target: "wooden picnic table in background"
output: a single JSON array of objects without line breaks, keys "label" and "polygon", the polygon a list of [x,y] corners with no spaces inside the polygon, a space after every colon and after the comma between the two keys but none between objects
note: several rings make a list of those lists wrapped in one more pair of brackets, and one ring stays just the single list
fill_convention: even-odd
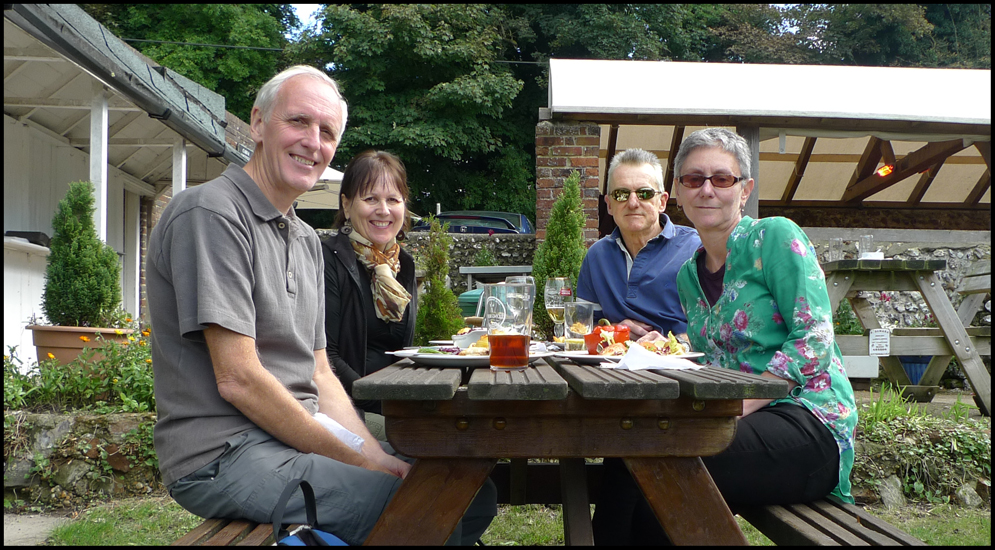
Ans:
[{"label": "wooden picnic table in background", "polygon": [[[968,381],[977,396],[982,413],[991,416],[991,377],[981,359],[981,354],[990,355],[990,330],[974,331],[975,335],[969,335],[968,331],[944,290],[936,272],[946,268],[945,260],[842,260],[823,264],[832,308],[835,313],[844,296],[850,301],[853,310],[865,329],[881,328],[875,310],[867,300],[858,295],[858,291],[913,291],[921,294],[938,324],[938,329],[897,329],[892,332],[889,356],[880,358],[885,374],[890,381],[903,388],[903,393],[914,395],[919,400],[929,401],[932,397],[952,355],[958,358]],[[913,386],[898,358],[899,355],[933,355],[931,361],[917,386]],[[844,355],[861,355],[868,353],[868,336],[840,336],[836,338]]]},{"label": "wooden picnic table in background", "polygon": [[744,398],[776,398],[786,396],[788,383],[729,370],[709,368],[680,371],[617,371],[548,358],[520,371],[493,372],[489,369],[425,368],[405,360],[358,380],[352,388],[356,399],[382,399],[388,440],[399,453],[418,459],[366,541],[367,545],[396,544],[438,545],[444,543],[499,459],[559,458],[565,535],[567,545],[593,544],[584,458],[622,457],[674,544],[746,544],[745,538],[699,457],[718,454],[732,442]]}]

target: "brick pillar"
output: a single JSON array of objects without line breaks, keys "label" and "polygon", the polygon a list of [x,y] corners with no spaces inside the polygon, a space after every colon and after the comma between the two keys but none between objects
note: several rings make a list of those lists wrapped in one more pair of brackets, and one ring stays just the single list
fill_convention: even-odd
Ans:
[{"label": "brick pillar", "polygon": [[588,247],[598,239],[598,224],[600,127],[594,123],[567,121],[542,121],[536,125],[536,159],[537,193],[536,214],[537,228],[536,237],[537,243],[545,239],[545,231],[552,205],[562,190],[564,181],[573,171],[579,171],[581,178],[580,185],[586,222],[585,237]]}]

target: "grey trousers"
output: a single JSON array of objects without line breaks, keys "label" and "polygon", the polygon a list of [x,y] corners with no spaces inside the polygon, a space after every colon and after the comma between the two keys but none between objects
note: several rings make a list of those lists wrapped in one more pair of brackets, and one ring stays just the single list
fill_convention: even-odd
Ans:
[{"label": "grey trousers", "polygon": [[[317,516],[320,528],[334,534],[352,546],[362,544],[401,483],[401,478],[342,463],[320,455],[302,453],[280,442],[261,429],[254,429],[234,436],[227,441],[222,455],[213,462],[168,486],[169,494],[182,506],[193,514],[206,518],[243,518],[262,523],[270,523],[277,500],[289,481],[296,478],[303,478],[313,486],[317,503]],[[489,478],[477,494],[446,544],[472,545],[486,529],[496,514],[496,487]],[[306,523],[303,496],[299,491],[289,501],[284,517],[284,523]],[[380,442],[387,453],[409,461],[397,453],[386,443]]]}]

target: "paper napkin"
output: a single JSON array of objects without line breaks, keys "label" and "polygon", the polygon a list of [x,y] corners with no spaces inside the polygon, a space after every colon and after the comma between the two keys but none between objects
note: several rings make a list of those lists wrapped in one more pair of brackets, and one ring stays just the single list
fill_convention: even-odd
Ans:
[{"label": "paper napkin", "polygon": [[314,417],[323,427],[334,435],[338,439],[355,451],[360,453],[364,441],[361,437],[349,430],[333,419],[322,413],[316,413]]},{"label": "paper napkin", "polygon": [[662,369],[667,370],[696,370],[704,367],[686,359],[662,355],[651,352],[640,345],[635,344],[630,347],[619,363],[602,363],[601,367],[628,370]]}]

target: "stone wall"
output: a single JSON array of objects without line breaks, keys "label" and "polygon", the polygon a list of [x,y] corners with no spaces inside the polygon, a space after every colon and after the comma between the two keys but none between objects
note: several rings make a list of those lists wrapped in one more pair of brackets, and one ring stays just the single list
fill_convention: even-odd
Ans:
[{"label": "stone wall", "polygon": [[[150,431],[155,421],[155,413],[139,413],[102,415],[88,414],[42,414],[13,412],[13,426],[5,427],[4,450],[5,459],[4,478],[5,501],[69,508],[78,507],[91,499],[143,495],[163,489],[157,465],[144,462],[152,455]],[[138,432],[144,433],[141,438],[135,437]]]},{"label": "stone wall", "polygon": [[[483,249],[489,249],[497,265],[532,265],[536,244],[536,236],[532,234],[449,234],[453,239],[453,244],[450,248],[450,286],[457,295],[467,290],[466,286],[467,278],[459,273],[459,268],[475,266],[475,256]],[[414,256],[417,264],[423,247],[428,244],[429,232],[408,232],[406,238],[402,243],[403,248]],[[337,233],[333,230],[317,229],[321,238]]]}]

